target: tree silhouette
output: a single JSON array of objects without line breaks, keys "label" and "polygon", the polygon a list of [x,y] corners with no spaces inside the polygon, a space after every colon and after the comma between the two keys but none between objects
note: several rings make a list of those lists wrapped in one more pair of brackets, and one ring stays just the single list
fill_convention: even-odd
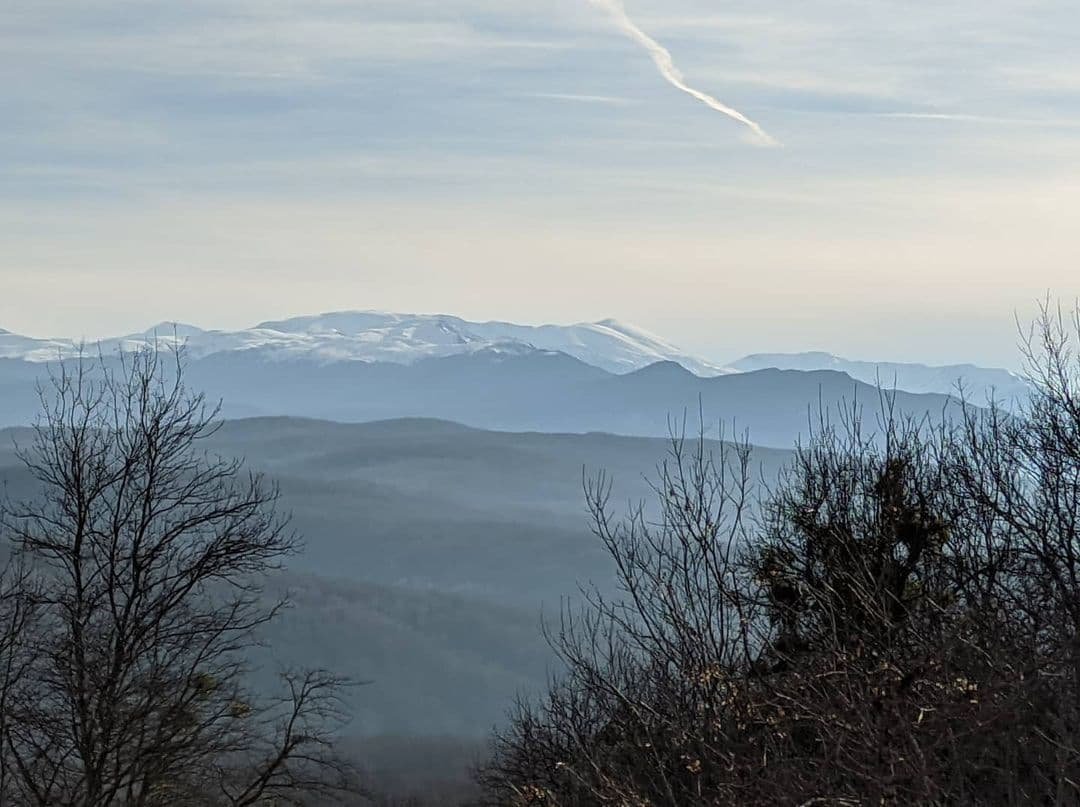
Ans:
[{"label": "tree silhouette", "polygon": [[1,798],[5,804],[94,806],[121,805],[303,803],[351,788],[350,770],[332,754],[332,738],[343,717],[339,700],[343,680],[322,670],[284,673],[284,695],[267,699],[246,686],[250,651],[261,627],[275,618],[285,603],[265,598],[261,582],[298,548],[298,541],[276,509],[277,491],[239,461],[212,456],[202,448],[218,427],[217,409],[184,387],[182,356],[146,349],[122,355],[119,364],[85,359],[61,366],[41,395],[43,410],[32,444],[19,453],[41,490],[36,499],[5,504],[0,524],[12,550],[7,587],[0,587]]}]

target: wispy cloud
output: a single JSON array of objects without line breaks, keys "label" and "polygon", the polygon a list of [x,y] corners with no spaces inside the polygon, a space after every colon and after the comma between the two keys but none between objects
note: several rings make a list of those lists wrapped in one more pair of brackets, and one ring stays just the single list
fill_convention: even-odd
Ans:
[{"label": "wispy cloud", "polygon": [[589,0],[595,5],[607,11],[621,30],[628,36],[642,46],[650,55],[660,73],[672,86],[696,99],[708,107],[729,117],[747,127],[754,135],[757,142],[763,145],[777,145],[777,141],[758,124],[739,111],[714,97],[688,84],[685,77],[675,64],[671,53],[637,25],[629,16],[621,0]]},{"label": "wispy cloud", "polygon": [[1080,128],[1080,118],[1022,118],[975,114],[943,112],[903,112],[894,112],[870,113],[877,118],[967,123],[995,125],[1030,127],[1063,128]]},{"label": "wispy cloud", "polygon": [[543,100],[560,101],[574,103],[595,104],[613,106],[627,106],[635,104],[634,100],[622,97],[598,95],[549,92],[520,93],[520,97]]}]

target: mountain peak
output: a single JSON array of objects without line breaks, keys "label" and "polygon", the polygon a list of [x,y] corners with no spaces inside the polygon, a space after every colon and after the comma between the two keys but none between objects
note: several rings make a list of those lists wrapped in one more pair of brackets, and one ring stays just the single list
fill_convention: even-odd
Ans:
[{"label": "mountain peak", "polygon": [[628,329],[627,326],[618,320],[613,318],[606,318],[593,323],[594,325],[614,330],[620,331]]},{"label": "mountain peak", "polygon": [[634,375],[638,377],[646,377],[654,379],[661,378],[678,378],[695,375],[677,362],[668,360],[661,360],[653,363],[636,371]]}]

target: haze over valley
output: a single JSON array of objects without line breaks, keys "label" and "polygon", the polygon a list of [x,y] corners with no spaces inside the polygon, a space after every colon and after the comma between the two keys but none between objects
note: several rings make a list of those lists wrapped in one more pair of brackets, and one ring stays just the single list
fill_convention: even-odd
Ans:
[{"label": "haze over valley", "polygon": [[184,2],[1,0],[0,10],[0,516],[0,807],[469,807],[1080,806],[1080,48],[1076,0],[839,3],[834,0],[199,0]]}]

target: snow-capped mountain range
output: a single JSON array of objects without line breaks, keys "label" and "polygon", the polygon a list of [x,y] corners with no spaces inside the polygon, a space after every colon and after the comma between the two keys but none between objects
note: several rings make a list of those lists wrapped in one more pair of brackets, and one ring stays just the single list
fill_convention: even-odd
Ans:
[{"label": "snow-capped mountain range", "polygon": [[[961,381],[972,402],[982,403],[991,392],[1003,400],[1022,399],[1027,388],[1022,378],[1006,370],[965,365],[935,367],[921,364],[853,361],[822,352],[750,355],[726,365],[695,356],[642,329],[610,319],[593,323],[531,326],[496,321],[475,323],[455,316],[403,314],[371,311],[343,311],[264,322],[241,331],[209,330],[180,323],[162,323],[143,332],[104,340],[90,348],[108,354],[157,341],[166,345],[184,343],[189,357],[195,360],[223,354],[235,354],[263,361],[300,361],[323,365],[352,361],[410,365],[422,360],[477,354],[516,355],[547,352],[564,354],[609,373],[626,374],[659,362],[674,362],[698,376],[707,378],[768,369],[844,372],[856,381],[918,393],[955,394]],[[76,355],[81,346],[71,339],[44,339],[21,336],[0,328],[0,358],[45,362]]]},{"label": "snow-capped mountain range", "polygon": [[[612,320],[566,326],[530,326],[501,322],[472,322],[448,315],[416,315],[366,311],[362,312],[337,312],[261,323],[251,328],[237,331],[205,330],[191,325],[162,323],[143,332],[101,341],[100,346],[107,353],[120,348],[129,349],[156,339],[161,343],[183,342],[192,359],[233,351],[254,351],[265,359],[307,359],[319,362],[358,361],[410,364],[418,360],[481,352],[556,351],[613,373],[627,373],[660,361],[674,361],[699,376],[714,376],[729,372],[726,368],[688,354],[653,334]],[[79,346],[71,340],[28,338],[0,330],[0,357],[40,362],[75,355]]]}]

